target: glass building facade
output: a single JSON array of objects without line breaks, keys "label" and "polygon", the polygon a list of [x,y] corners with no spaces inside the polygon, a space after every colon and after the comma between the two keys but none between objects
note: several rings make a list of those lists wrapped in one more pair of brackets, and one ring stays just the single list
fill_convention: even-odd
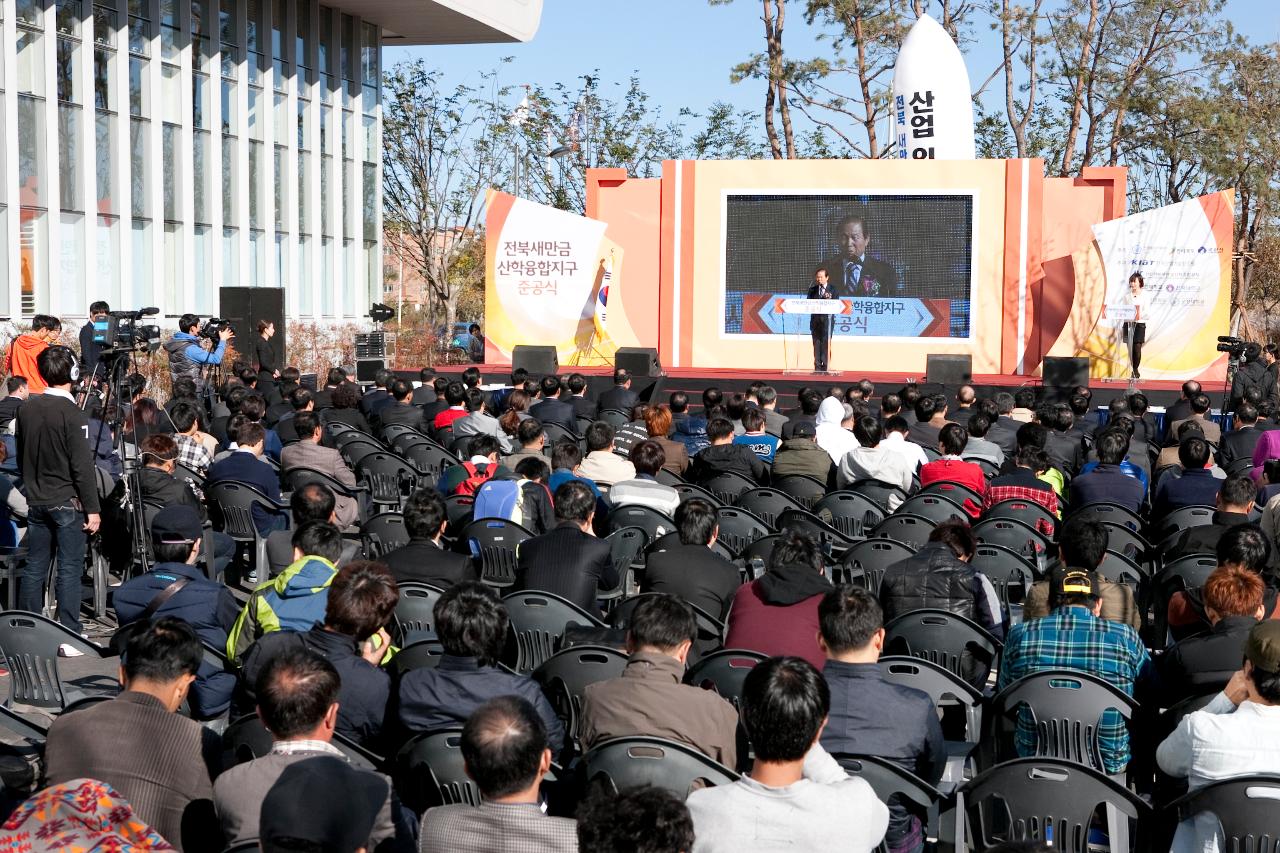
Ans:
[{"label": "glass building facade", "polygon": [[18,318],[37,313],[83,317],[91,300],[106,299],[114,310],[158,306],[162,316],[218,312],[220,286],[284,287],[289,318],[333,322],[361,317],[381,292],[381,28],[350,10],[301,0],[0,0],[0,230],[0,315]]}]

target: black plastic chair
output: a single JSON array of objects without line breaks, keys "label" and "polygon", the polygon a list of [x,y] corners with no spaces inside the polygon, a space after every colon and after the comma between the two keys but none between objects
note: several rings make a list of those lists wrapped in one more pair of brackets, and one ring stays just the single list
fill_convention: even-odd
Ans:
[{"label": "black plastic chair", "polygon": [[367,552],[370,559],[376,559],[389,552],[408,544],[411,538],[405,524],[404,516],[397,512],[382,512],[368,519],[361,526],[361,535],[368,544]]},{"label": "black plastic chair", "polygon": [[363,498],[366,492],[366,487],[361,485],[349,488],[330,475],[308,467],[297,467],[282,471],[281,475],[282,487],[289,492],[293,492],[310,483],[318,483],[325,486],[336,495],[350,498],[356,501],[359,509],[358,523],[362,523],[367,519]]},{"label": "black plastic chair", "polygon": [[1020,499],[1008,499],[995,504],[984,512],[982,516],[983,520],[990,519],[1011,519],[1019,521],[1051,538],[1056,530],[1058,522],[1057,518],[1042,505],[1033,501]]},{"label": "black plastic chair", "polygon": [[917,550],[908,544],[891,539],[868,539],[856,543],[844,553],[833,580],[840,583],[849,583],[858,582],[874,595],[878,594],[881,581],[887,568],[915,554]]},{"label": "black plastic chair", "polygon": [[989,766],[1014,755],[1013,739],[1020,708],[1028,709],[1036,735],[1036,756],[1061,759],[1102,771],[1103,765],[1097,734],[1100,719],[1106,710],[1113,709],[1126,721],[1131,721],[1139,706],[1134,700],[1109,683],[1082,671],[1066,669],[1041,670],[1019,679],[1003,689],[991,700],[987,713],[988,731],[981,744],[991,755],[985,766]]},{"label": "black plastic chair", "polygon": [[741,495],[757,487],[755,480],[733,471],[725,471],[700,483],[704,488],[713,494],[721,504],[735,504]]},{"label": "black plastic chair", "polygon": [[1255,774],[1218,781],[1184,795],[1167,805],[1167,815],[1180,821],[1189,820],[1200,814],[1210,814],[1217,818],[1225,841],[1219,849],[1241,853],[1277,853],[1280,849],[1280,774]]},{"label": "black plastic chair", "polygon": [[812,512],[846,536],[852,538],[860,538],[886,518],[887,512],[880,505],[863,495],[847,490],[841,490],[827,494],[813,506]]},{"label": "black plastic chair", "polygon": [[1145,563],[1152,555],[1151,545],[1140,533],[1123,524],[1103,522],[1108,535],[1107,548],[1122,554],[1140,565]]},{"label": "black plastic chair", "polygon": [[984,684],[1001,646],[998,640],[975,622],[959,615],[936,609],[921,609],[899,615],[888,621],[885,626],[884,654],[917,657],[936,664],[976,686]]},{"label": "black plastic chair", "polygon": [[403,582],[398,585],[399,597],[394,614],[394,633],[398,645],[405,646],[422,639],[435,638],[433,608],[446,590],[425,583],[415,582]]},{"label": "black plastic chair", "polygon": [[891,497],[898,503],[907,501],[908,495],[900,486],[876,480],[858,480],[848,486],[847,490],[863,495],[876,503],[883,508],[886,513],[890,512]]},{"label": "black plastic chair", "polygon": [[982,711],[985,700],[982,690],[966,682],[963,678],[939,665],[918,657],[887,655],[879,659],[882,676],[886,681],[918,689],[928,694],[937,708],[944,710],[949,707],[959,707],[965,715],[965,739],[976,743],[982,734]]},{"label": "black plastic chair", "polygon": [[919,490],[918,495],[935,495],[945,497],[962,507],[967,499],[980,508],[983,504],[983,496],[971,488],[961,483],[943,480],[933,482]]},{"label": "black plastic chair", "polygon": [[[347,465],[355,470],[360,462],[369,455],[386,452],[386,448],[371,438],[365,439],[357,439],[347,440],[338,445],[339,451]],[[345,433],[341,436],[350,435]]]},{"label": "black plastic chair", "polygon": [[826,483],[813,477],[805,475],[789,475],[779,479],[772,485],[777,489],[789,495],[799,503],[807,510],[811,510],[816,503],[826,495]]},{"label": "black plastic chair", "polygon": [[[832,756],[848,774],[862,779],[868,783],[880,801],[888,803],[891,798],[922,818],[922,825],[928,822],[928,818],[943,797],[936,788],[909,771],[886,759],[872,756],[847,753],[833,753]],[[887,845],[883,841],[877,850],[888,851]]]},{"label": "black plastic chair", "polygon": [[775,488],[757,487],[745,492],[739,496],[736,505],[752,513],[773,530],[777,530],[777,517],[787,509],[803,509],[804,507],[790,495]]},{"label": "black plastic chair", "polygon": [[1020,520],[1004,518],[996,518],[981,521],[973,527],[972,532],[978,541],[1007,548],[1034,562],[1049,552],[1050,542],[1044,534]]},{"label": "black plastic chair", "polygon": [[437,639],[423,639],[408,644],[402,647],[392,656],[389,666],[397,683],[408,672],[417,669],[436,667],[445,653],[443,646]]},{"label": "black plastic chair", "polygon": [[568,626],[606,627],[600,620],[582,610],[570,601],[553,594],[535,591],[522,591],[510,594],[503,599],[508,612],[511,629],[515,637],[515,658],[513,669],[522,674],[531,673],[556,652]]},{"label": "black plastic chair", "polygon": [[575,742],[580,736],[582,705],[585,688],[594,683],[620,677],[627,664],[628,655],[611,647],[596,645],[581,645],[564,649],[554,654],[540,665],[532,674],[532,678],[539,683],[551,704],[566,725],[566,730]]},{"label": "black plastic chair", "polygon": [[222,735],[223,765],[226,769],[270,754],[274,742],[271,735],[256,714],[247,714],[230,721]]},{"label": "black plastic chair", "polygon": [[399,451],[420,474],[434,482],[438,479],[446,468],[458,464],[458,458],[444,447],[431,443],[417,442],[400,446]]},{"label": "black plastic chair", "polygon": [[748,511],[738,507],[720,507],[717,511],[719,531],[718,539],[736,556],[753,542],[772,533],[768,525]]},{"label": "black plastic chair", "polygon": [[1096,570],[1103,578],[1114,583],[1123,583],[1129,585],[1133,590],[1136,598],[1140,588],[1144,587],[1147,577],[1141,566],[1124,555],[1109,549],[1105,553],[1102,561]]},{"label": "black plastic chair", "polygon": [[[671,485],[679,494],[681,503],[694,497],[708,501],[713,507],[718,508],[723,505],[717,497],[705,488],[689,482],[680,481],[666,484]],[[664,482],[663,478],[659,475],[658,482]]]},{"label": "black plastic chair", "polygon": [[[685,485],[691,485],[681,475],[670,470],[664,467],[659,469],[654,478],[660,483],[674,488]],[[685,494],[681,491],[681,500],[685,500]]]},{"label": "black plastic chair", "polygon": [[418,735],[409,740],[396,755],[393,765],[394,786],[404,804],[419,814],[436,805],[464,804],[477,807],[481,801],[479,789],[467,774],[461,750],[461,730],[448,730]]},{"label": "black plastic chair", "polygon": [[407,437],[406,440],[427,439],[425,435],[412,426],[400,423],[382,425],[380,432],[383,442],[397,451],[396,442],[402,437]]},{"label": "black plastic chair", "polygon": [[1135,531],[1141,531],[1143,527],[1142,519],[1128,508],[1109,502],[1100,502],[1072,508],[1069,517],[1073,519],[1078,517],[1083,519],[1124,525]]},{"label": "black plastic chair", "polygon": [[921,516],[895,513],[884,519],[872,532],[872,536],[878,538],[886,538],[901,542],[917,550],[927,544],[929,536],[937,525],[933,520]]},{"label": "black plastic chair", "polygon": [[543,428],[546,438],[546,446],[552,446],[564,442],[574,443],[578,441],[578,435],[565,428],[562,424],[548,421],[542,423]]},{"label": "black plastic chair", "polygon": [[835,562],[834,555],[841,554],[854,544],[854,540],[844,534],[812,513],[802,509],[788,509],[780,515],[777,522],[779,532],[790,530],[797,531],[814,538],[820,546],[829,565]]},{"label": "black plastic chair", "polygon": [[1196,505],[1181,507],[1164,516],[1156,525],[1156,532],[1153,538],[1160,539],[1175,531],[1180,531],[1192,527],[1209,525],[1213,523],[1213,516],[1216,510],[1213,506]]},{"label": "black plastic chair", "polygon": [[948,497],[936,494],[921,494],[913,495],[896,510],[893,514],[912,515],[927,519],[935,525],[954,520],[969,523],[970,517],[963,507]]},{"label": "black plastic chair", "polygon": [[532,532],[512,521],[498,518],[486,518],[472,520],[460,533],[459,540],[478,563],[482,581],[500,590],[515,585],[517,564],[517,550],[519,543],[533,537]]},{"label": "black plastic chair", "polygon": [[382,451],[366,455],[354,464],[353,468],[358,479],[367,485],[372,502],[377,505],[398,509],[403,502],[405,486],[415,484],[418,476],[417,469],[407,460],[393,453]]},{"label": "black plastic chair", "polygon": [[740,711],[743,685],[748,673],[758,664],[768,659],[767,655],[754,651],[738,649],[722,649],[700,659],[687,670],[684,677],[684,683],[712,690],[732,703]]},{"label": "black plastic chair", "polygon": [[[694,613],[698,632],[695,648],[708,648],[719,645],[724,633],[724,623],[695,604],[685,602]],[[615,630],[623,631],[627,629],[632,614],[640,602],[663,593],[645,593],[623,600],[612,612],[609,617],[610,624]],[[691,652],[691,663],[693,657]]]},{"label": "black plastic chair", "polygon": [[597,600],[611,603],[623,598],[629,590],[635,569],[642,561],[642,557],[648,544],[648,535],[640,527],[624,527],[610,533],[605,539],[610,545],[613,566],[620,579],[614,588],[597,590]]},{"label": "black plastic chair", "polygon": [[598,412],[596,420],[603,421],[607,423],[616,430],[620,427],[630,422],[630,413],[615,409],[608,409]]},{"label": "black plastic chair", "polygon": [[1013,551],[1002,546],[979,542],[971,562],[972,567],[986,576],[992,583],[1001,601],[1006,607],[1023,602],[1034,580],[1033,567],[1027,559]]},{"label": "black plastic chair", "polygon": [[582,760],[586,779],[591,783],[600,781],[616,792],[643,785],[650,785],[669,791],[683,801],[699,781],[711,786],[730,784],[739,778],[737,773],[684,744],[656,737],[627,737],[614,739],[598,744],[584,755]]},{"label": "black plastic chair", "polygon": [[1217,567],[1217,558],[1213,555],[1192,554],[1177,559],[1165,565],[1150,581],[1153,616],[1153,639],[1162,645],[1166,640],[1168,631],[1168,606],[1173,597],[1179,592],[1184,593],[1199,589],[1206,583],[1209,576]]},{"label": "black plastic chair", "polygon": [[472,516],[474,504],[474,495],[453,494],[445,498],[446,513],[448,518],[447,530],[452,537],[456,538],[461,530],[472,520]]},{"label": "black plastic chair", "polygon": [[253,518],[253,507],[258,507],[275,516],[282,517],[288,522],[291,518],[287,506],[276,503],[256,488],[247,484],[222,481],[207,486],[206,490],[215,530],[219,529],[237,542],[252,546],[253,567],[263,578],[269,567],[266,551],[266,537],[260,534]]},{"label": "black plastic chair", "polygon": [[623,505],[612,510],[609,515],[609,530],[617,530],[627,527],[637,527],[643,530],[651,541],[677,529],[673,519],[660,511],[641,505]]},{"label": "black plastic chair", "polygon": [[[1106,776],[1085,766],[1049,758],[1022,758],[992,767],[967,783],[961,791],[975,850],[987,849],[1003,841],[1044,840],[1052,834],[1053,849],[1071,853],[1089,853],[1089,831],[1097,806],[1104,805],[1109,817],[1116,818],[1108,833],[1110,849],[1116,853],[1130,853],[1131,821],[1137,824],[1137,833],[1141,834],[1152,818],[1152,810],[1142,799]],[[959,840],[956,849],[964,849]]]}]

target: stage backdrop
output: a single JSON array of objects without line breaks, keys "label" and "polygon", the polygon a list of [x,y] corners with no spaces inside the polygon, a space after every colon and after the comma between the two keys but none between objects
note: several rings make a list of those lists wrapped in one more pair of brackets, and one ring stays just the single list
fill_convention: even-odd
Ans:
[{"label": "stage backdrop", "polygon": [[1129,358],[1120,333],[1121,321],[1107,316],[1106,307],[1122,304],[1131,273],[1142,273],[1149,304],[1141,368],[1143,379],[1211,379],[1221,367],[1222,355],[1216,351],[1217,337],[1228,330],[1230,306],[1230,267],[1234,193],[1230,190],[1093,225],[1093,243],[1072,253],[1077,293],[1067,327],[1049,354],[1089,355],[1094,377],[1129,377]]}]

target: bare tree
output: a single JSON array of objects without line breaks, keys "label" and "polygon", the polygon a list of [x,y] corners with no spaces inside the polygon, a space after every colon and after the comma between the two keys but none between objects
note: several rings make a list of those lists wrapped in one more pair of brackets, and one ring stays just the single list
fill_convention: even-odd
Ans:
[{"label": "bare tree", "polygon": [[[765,81],[765,96],[762,116],[770,151],[774,159],[793,158],[798,156],[790,109],[791,105],[789,94],[792,74],[785,56],[783,44],[783,32],[786,19],[786,0],[761,0],[766,50],[752,56],[732,69],[731,78],[735,83],[749,78]],[[734,0],[708,0],[713,5],[729,4]],[[779,137],[775,120],[775,113],[782,126],[782,138]]]}]

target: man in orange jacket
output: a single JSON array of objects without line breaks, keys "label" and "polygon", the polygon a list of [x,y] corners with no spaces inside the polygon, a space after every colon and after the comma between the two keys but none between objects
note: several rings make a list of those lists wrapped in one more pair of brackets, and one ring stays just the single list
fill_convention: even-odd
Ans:
[{"label": "man in orange jacket", "polygon": [[56,340],[61,330],[61,324],[58,318],[49,315],[37,314],[32,319],[32,332],[19,335],[14,340],[5,356],[3,366],[6,373],[11,376],[21,376],[27,379],[29,393],[34,394],[42,393],[47,388],[37,368],[37,356]]}]

